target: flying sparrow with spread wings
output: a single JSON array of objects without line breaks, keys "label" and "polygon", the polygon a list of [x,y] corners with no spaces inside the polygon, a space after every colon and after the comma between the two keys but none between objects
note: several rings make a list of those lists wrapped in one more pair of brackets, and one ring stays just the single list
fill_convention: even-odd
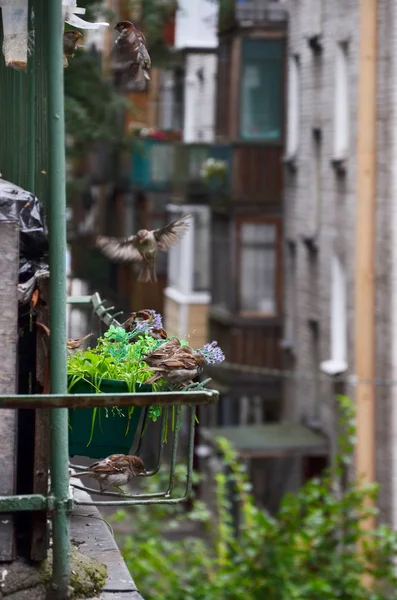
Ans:
[{"label": "flying sparrow with spread wings", "polygon": [[136,456],[132,456],[120,454],[114,454],[100,461],[94,463],[88,467],[88,471],[73,474],[72,477],[80,478],[84,476],[94,477],[99,483],[101,493],[106,490],[116,489],[119,493],[124,493],[120,486],[128,484],[135,476],[147,474],[142,459]]},{"label": "flying sparrow with spread wings", "polygon": [[83,47],[80,43],[80,40],[84,37],[79,31],[73,30],[69,31],[64,32],[63,37],[63,44],[64,64],[64,68],[68,67],[68,57],[73,57],[77,49]]},{"label": "flying sparrow with spread wings", "polygon": [[115,262],[120,262],[124,263],[137,262],[141,263],[141,270],[138,281],[143,282],[150,282],[157,281],[155,266],[155,261],[158,251],[166,251],[172,246],[178,242],[189,227],[190,214],[184,216],[161,229],[153,230],[149,231],[145,229],[138,231],[137,234],[123,240],[123,239],[99,236],[96,241],[96,245],[103,253],[106,257]]},{"label": "flying sparrow with spread wings", "polygon": [[207,363],[205,357],[188,346],[182,346],[178,339],[172,339],[152,353],[144,358],[145,363],[156,373],[144,383],[151,384],[159,379],[163,379],[172,386],[178,388],[182,388],[192,383],[192,380],[202,373],[204,367]]},{"label": "flying sparrow with spread wings", "polygon": [[123,20],[117,23],[115,28],[120,34],[115,42],[114,57],[114,68],[123,71],[127,71],[133,81],[143,85],[145,81],[150,81],[149,71],[151,67],[151,60],[146,45],[146,39],[143,33],[138,30],[132,22]]}]

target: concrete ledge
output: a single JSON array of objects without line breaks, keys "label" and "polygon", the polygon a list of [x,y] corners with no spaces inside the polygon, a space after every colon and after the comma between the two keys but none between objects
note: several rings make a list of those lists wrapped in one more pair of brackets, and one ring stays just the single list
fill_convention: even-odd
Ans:
[{"label": "concrete ledge", "polygon": [[[108,577],[106,585],[101,595],[93,600],[143,600],[137,589],[125,564],[118,547],[107,525],[103,520],[96,506],[83,506],[75,505],[71,517],[71,540],[83,554],[96,559],[106,565],[108,570]],[[82,501],[89,501],[90,497],[87,493],[81,490],[74,489],[75,498]]]}]

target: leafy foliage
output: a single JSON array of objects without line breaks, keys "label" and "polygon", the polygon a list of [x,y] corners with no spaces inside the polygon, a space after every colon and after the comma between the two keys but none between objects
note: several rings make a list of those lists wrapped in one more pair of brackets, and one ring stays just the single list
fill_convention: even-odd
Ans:
[{"label": "leafy foliage", "polygon": [[[342,490],[341,476],[352,455],[355,430],[353,406],[347,397],[339,397],[344,431],[339,440],[339,452],[332,467],[319,478],[310,480],[295,494],[287,494],[275,519],[255,506],[247,476],[234,451],[226,440],[218,439],[226,470],[216,475],[217,518],[213,517],[205,506],[195,500],[193,512],[184,515],[182,507],[156,506],[134,508],[134,522],[140,525],[124,541],[124,557],[145,599],[180,600],[330,600],[392,600],[397,598],[397,580],[394,566],[397,550],[397,534],[382,524],[363,538],[361,527],[364,519],[372,512],[367,501],[377,497],[377,486],[365,486],[352,481]],[[171,533],[189,520],[199,521],[201,531],[206,531],[206,539],[190,536],[174,541],[170,539]],[[241,509],[237,535],[230,509],[232,499],[237,500]],[[148,484],[153,492],[159,484],[158,480]],[[372,588],[362,577],[366,574],[372,579]],[[126,517],[126,512],[117,514],[118,520]],[[234,490],[235,498],[230,498],[230,485]]]},{"label": "leafy foliage", "polygon": [[[116,327],[112,325],[102,338],[99,338],[97,346],[83,351],[79,351],[69,356],[68,361],[69,391],[80,379],[90,383],[96,392],[100,394],[100,384],[103,379],[123,381],[127,384],[130,393],[135,393],[137,384],[143,384],[151,377],[152,373],[143,361],[143,357],[156,349],[163,342],[155,339],[146,334],[140,336],[134,343],[129,343],[134,333],[128,333],[121,327]],[[161,382],[156,386],[157,391],[164,388],[165,383]]]}]

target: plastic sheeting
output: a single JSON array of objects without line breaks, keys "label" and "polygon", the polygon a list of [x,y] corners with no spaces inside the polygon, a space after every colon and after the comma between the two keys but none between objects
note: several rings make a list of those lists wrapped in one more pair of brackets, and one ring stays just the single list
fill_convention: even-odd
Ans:
[{"label": "plastic sheeting", "polygon": [[48,251],[48,236],[42,216],[41,209],[38,199],[31,193],[7,181],[0,179],[0,221],[17,221],[20,228],[20,250],[19,283],[18,289],[20,302],[24,304],[29,302],[35,288],[37,279],[49,276],[47,255]]}]

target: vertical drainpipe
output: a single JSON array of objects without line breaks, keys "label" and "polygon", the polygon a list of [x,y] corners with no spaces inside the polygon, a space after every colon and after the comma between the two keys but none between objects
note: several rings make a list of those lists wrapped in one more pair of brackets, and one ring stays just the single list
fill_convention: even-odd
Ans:
[{"label": "vertical drainpipe", "polygon": [[[391,377],[392,381],[397,381],[397,337],[395,333],[397,329],[397,201],[397,171],[395,167],[397,159],[397,139],[395,131],[395,124],[397,120],[397,88],[395,84],[397,80],[397,39],[395,34],[390,42],[391,46],[390,55],[392,68],[391,73],[390,100],[391,116],[390,121],[392,125],[391,132],[391,180],[390,199],[391,257],[391,336]],[[391,405],[391,459],[392,527],[397,530],[397,386],[393,385],[390,387]],[[397,23],[397,3],[393,2],[390,6],[391,13],[391,31],[395,31]]]},{"label": "vertical drainpipe", "polygon": [[[67,393],[66,348],[66,213],[64,103],[63,58],[63,35],[64,27],[61,0],[50,0],[47,4],[47,27],[48,49],[47,65],[48,79],[48,109],[49,197],[48,202],[49,224],[50,301],[50,350],[51,394],[63,394]],[[52,580],[55,598],[59,600],[67,598],[70,565],[69,518],[67,506],[69,488],[68,465],[68,410],[59,408],[51,410],[51,490],[55,500],[52,516],[53,526],[53,573]]]},{"label": "vertical drainpipe", "polygon": [[[359,380],[373,380],[375,376],[375,235],[377,156],[377,58],[378,0],[359,0],[359,72],[358,95],[357,189],[356,237],[355,294],[355,346],[356,374]],[[363,477],[366,484],[374,483],[376,477],[375,466],[375,387],[373,383],[358,382],[356,390],[357,424],[356,468],[357,477]],[[376,521],[372,516],[363,523],[363,529],[372,530]]]}]

